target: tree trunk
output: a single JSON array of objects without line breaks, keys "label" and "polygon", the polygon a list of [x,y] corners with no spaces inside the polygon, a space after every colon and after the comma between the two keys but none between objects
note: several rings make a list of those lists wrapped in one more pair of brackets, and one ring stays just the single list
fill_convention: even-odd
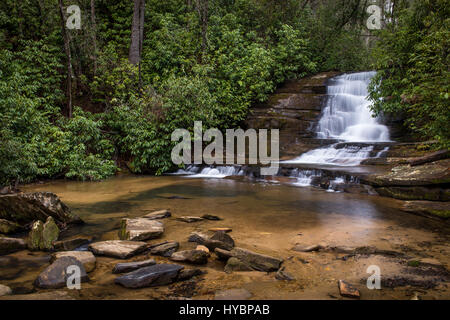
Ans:
[{"label": "tree trunk", "polygon": [[208,22],[209,0],[196,0],[196,5],[197,11],[199,15],[201,29],[202,39],[202,62],[204,62],[208,45],[207,35],[208,23]]},{"label": "tree trunk", "polygon": [[64,13],[63,1],[59,0],[59,5],[61,21],[61,25],[64,41],[64,46],[67,62],[67,92],[66,90],[67,98],[67,107],[68,117],[71,118],[72,116],[72,65],[70,45],[70,39],[66,27],[66,21]]},{"label": "tree trunk", "polygon": [[141,18],[141,8],[143,0],[134,0],[133,17],[132,23],[131,42],[129,53],[129,62],[134,65],[138,64],[140,60],[140,50],[141,46],[140,44],[141,30],[140,26]]},{"label": "tree trunk", "polygon": [[93,51],[94,51],[92,56],[94,65],[94,75],[96,74],[97,68],[97,46],[96,31],[97,33],[96,26],[95,6],[95,0],[91,0],[90,2],[91,16],[91,23],[92,31]]}]

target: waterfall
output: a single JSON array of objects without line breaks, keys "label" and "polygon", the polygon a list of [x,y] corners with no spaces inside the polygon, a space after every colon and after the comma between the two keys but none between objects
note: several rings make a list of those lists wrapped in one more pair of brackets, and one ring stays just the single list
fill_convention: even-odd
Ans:
[{"label": "waterfall", "polygon": [[[377,73],[373,72],[361,72],[359,73],[345,74],[337,77],[331,80],[327,88],[328,98],[321,118],[317,127],[317,137],[320,139],[334,139],[343,141],[358,143],[355,145],[348,145],[343,148],[339,147],[339,143],[313,150],[310,151],[295,159],[282,162],[285,163],[312,164],[348,166],[358,165],[364,160],[370,157],[374,149],[371,143],[378,142],[390,142],[389,131],[387,127],[379,123],[377,119],[373,117],[370,108],[370,102],[367,98],[368,94],[368,86],[372,77]],[[381,152],[376,155],[380,156],[384,153]]]}]

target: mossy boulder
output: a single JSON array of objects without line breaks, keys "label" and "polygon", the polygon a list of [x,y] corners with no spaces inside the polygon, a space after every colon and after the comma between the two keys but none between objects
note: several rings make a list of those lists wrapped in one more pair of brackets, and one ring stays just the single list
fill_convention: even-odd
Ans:
[{"label": "mossy boulder", "polygon": [[28,246],[30,250],[42,250],[47,251],[53,249],[53,244],[58,240],[59,234],[59,229],[52,217],[48,217],[46,222],[44,224],[39,220],[34,222],[28,237]]}]

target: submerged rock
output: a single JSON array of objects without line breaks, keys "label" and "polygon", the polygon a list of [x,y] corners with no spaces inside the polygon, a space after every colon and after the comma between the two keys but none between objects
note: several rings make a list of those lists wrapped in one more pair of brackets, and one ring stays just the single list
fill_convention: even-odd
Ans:
[{"label": "submerged rock", "polygon": [[123,286],[127,288],[138,288],[151,287],[165,285],[169,284],[177,280],[178,274],[184,267],[179,265],[173,264],[158,264],[152,266],[141,268],[137,270],[123,275],[115,279],[115,283]]},{"label": "submerged rock", "polygon": [[33,193],[21,193],[0,195],[0,218],[15,222],[21,225],[29,224],[37,220],[46,221],[49,216],[54,218],[55,222],[62,225],[79,223],[83,222],[78,216],[74,215],[66,205],[55,194],[48,192],[37,192]]},{"label": "submerged rock", "polygon": [[82,263],[87,273],[91,272],[95,269],[96,265],[96,259],[92,252],[88,251],[65,251],[63,252],[58,252],[53,254],[52,257],[52,262],[60,258],[65,257],[73,257],[75,258]]},{"label": "submerged rock", "polygon": [[402,205],[401,210],[411,213],[431,217],[437,217],[441,218],[446,219],[450,218],[450,202],[443,202],[421,201],[407,201]]},{"label": "submerged rock", "polygon": [[116,274],[117,273],[124,273],[129,272],[145,267],[151,266],[156,264],[156,261],[153,259],[149,259],[147,260],[134,262],[120,263],[116,264],[112,272]]},{"label": "submerged rock", "polygon": [[85,269],[83,265],[80,261],[73,257],[69,256],[65,256],[60,258],[56,260],[41,273],[35,281],[35,285],[40,288],[47,289],[53,289],[62,288],[67,285],[67,279],[71,274],[67,273],[69,266],[77,266],[81,272],[80,277],[81,275],[80,281],[85,282],[89,280]]},{"label": "submerged rock", "polygon": [[360,298],[360,294],[359,290],[354,287],[348,283],[342,280],[339,280],[338,285],[341,296],[346,297],[359,299]]},{"label": "submerged rock", "polygon": [[4,255],[16,252],[17,251],[23,250],[27,248],[26,242],[24,240],[16,238],[0,237],[0,255]]},{"label": "submerged rock", "polygon": [[119,234],[120,239],[124,240],[141,241],[150,239],[154,239],[159,237],[163,234],[164,230],[164,226],[162,222],[154,220],[143,218],[138,218],[134,219],[122,219]]},{"label": "submerged rock", "polygon": [[252,297],[252,294],[248,291],[244,289],[240,288],[242,289],[232,289],[219,291],[215,293],[215,300],[246,300]]},{"label": "submerged rock", "polygon": [[186,262],[194,264],[205,264],[207,263],[209,254],[204,251],[200,250],[187,250],[183,251],[175,252],[170,258],[171,260],[179,262]]},{"label": "submerged rock", "polygon": [[18,224],[14,222],[8,220],[2,219],[0,219],[0,234],[11,234],[19,232],[23,230],[24,228]]},{"label": "submerged rock", "polygon": [[179,243],[174,241],[169,241],[171,242],[165,242],[160,244],[154,245],[150,248],[150,253],[153,255],[157,255],[166,257],[170,257],[173,253],[177,251],[179,247]]},{"label": "submerged rock", "polygon": [[207,220],[218,221],[223,220],[223,219],[217,216],[209,214],[206,214],[201,217],[202,218]]},{"label": "submerged rock", "polygon": [[252,271],[254,270],[251,266],[247,264],[235,257],[230,257],[232,258],[229,258],[226,265],[225,266],[224,271],[227,273],[231,273],[235,271]]},{"label": "submerged rock", "polygon": [[12,294],[12,290],[8,286],[2,285],[0,283],[0,297],[8,295],[11,295]]},{"label": "submerged rock", "polygon": [[171,217],[171,212],[168,210],[158,210],[160,211],[155,211],[145,215],[141,218],[144,218],[152,220],[161,219]]},{"label": "submerged rock", "polygon": [[54,242],[54,250],[59,251],[70,251],[76,249],[80,247],[88,244],[92,241],[93,237],[80,236],[79,236],[72,238]]},{"label": "submerged rock", "polygon": [[323,246],[318,244],[314,245],[306,245],[296,244],[292,249],[293,251],[302,252],[311,252],[318,251],[324,248]]},{"label": "submerged rock", "polygon": [[182,217],[178,217],[177,220],[182,221],[187,223],[191,223],[196,222],[203,221],[204,219],[200,217],[192,216],[180,216]]},{"label": "submerged rock", "polygon": [[142,252],[147,249],[148,245],[144,242],[135,241],[117,240],[110,240],[101,242],[91,243],[88,248],[96,255],[103,255],[122,259],[126,259],[135,255]]},{"label": "submerged rock", "polygon": [[279,269],[276,274],[275,277],[277,280],[286,281],[292,281],[296,279],[292,276],[292,275],[287,272],[286,272],[284,267],[283,267]]},{"label": "submerged rock", "polygon": [[206,273],[199,269],[182,269],[179,273],[176,280],[179,281],[183,281],[188,280],[195,276],[202,275]]}]

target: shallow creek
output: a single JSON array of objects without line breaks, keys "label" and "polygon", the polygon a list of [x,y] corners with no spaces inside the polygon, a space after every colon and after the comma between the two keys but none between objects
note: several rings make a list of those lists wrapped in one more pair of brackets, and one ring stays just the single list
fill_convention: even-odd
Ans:
[{"label": "shallow creek", "polygon": [[[275,280],[275,273],[249,272],[236,272],[228,274],[223,271],[224,263],[211,256],[207,265],[199,267],[208,273],[190,280],[163,287],[134,290],[126,289],[114,284],[111,270],[118,260],[104,257],[97,257],[97,267],[90,275],[91,282],[84,284],[81,291],[59,290],[56,294],[50,290],[39,290],[32,295],[15,296],[16,298],[45,297],[41,292],[49,292],[50,297],[85,299],[172,299],[180,298],[211,299],[218,290],[244,288],[252,294],[252,299],[341,299],[337,285],[339,279],[347,280],[359,288],[363,299],[410,299],[416,296],[425,299],[450,298],[448,267],[450,262],[449,237],[449,225],[442,222],[405,213],[398,209],[399,201],[381,197],[328,192],[310,187],[303,188],[282,184],[230,179],[198,179],[174,176],[122,176],[99,182],[72,182],[58,181],[27,186],[24,191],[50,191],[56,193],[77,214],[87,223],[82,226],[74,227],[61,234],[61,238],[82,234],[96,237],[94,241],[118,239],[117,231],[121,218],[142,216],[147,212],[158,209],[171,209],[172,217],[164,220],[165,232],[162,238],[148,241],[153,244],[172,239],[180,242],[180,250],[194,248],[195,244],[186,241],[192,231],[205,231],[214,227],[232,227],[231,235],[237,246],[284,259],[285,270],[295,277],[295,281]],[[31,290],[33,281],[48,264],[49,254],[24,251],[0,258],[0,281],[27,294]],[[396,251],[399,255],[373,254],[350,255],[326,251],[304,253],[291,250],[294,244],[357,247],[373,246],[380,250]],[[381,268],[382,290],[370,290],[366,288],[367,268],[372,264]],[[208,214],[220,216],[224,220],[187,223],[175,220],[176,216]],[[133,261],[146,259],[145,253],[128,260]],[[159,262],[169,260],[161,257],[153,257]],[[423,262],[417,267],[417,261]]]}]

